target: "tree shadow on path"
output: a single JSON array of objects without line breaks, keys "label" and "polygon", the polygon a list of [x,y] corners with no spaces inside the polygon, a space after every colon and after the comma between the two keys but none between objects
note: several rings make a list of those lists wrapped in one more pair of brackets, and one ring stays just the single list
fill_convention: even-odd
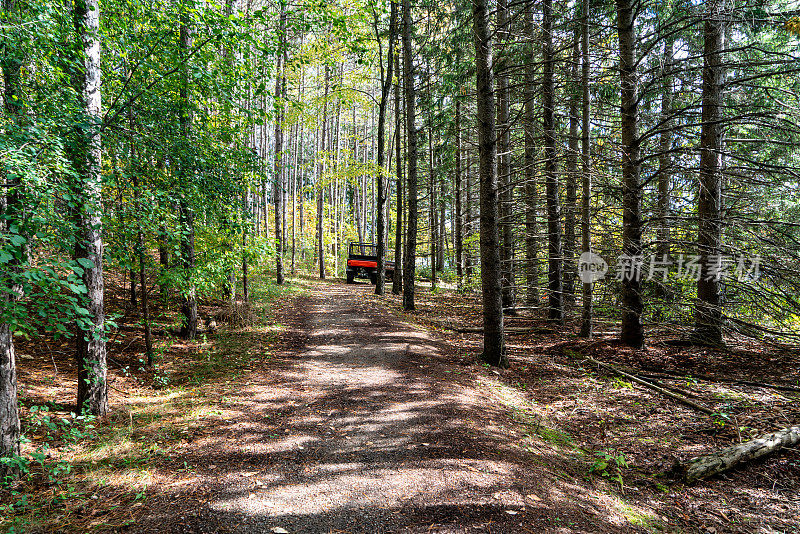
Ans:
[{"label": "tree shadow on path", "polygon": [[211,422],[173,463],[195,466],[192,478],[151,488],[147,517],[131,529],[137,532],[349,532],[353,533],[430,532],[634,532],[640,529],[629,524],[612,496],[587,489],[575,481],[580,475],[573,460],[565,459],[562,450],[543,442],[536,446],[521,446],[523,436],[507,426],[509,414],[466,380],[453,379],[453,365],[442,358],[443,342],[375,307],[362,287],[325,285],[283,310],[278,319],[288,327],[277,342],[277,351],[262,370],[256,370],[226,396],[224,413],[218,421]]}]

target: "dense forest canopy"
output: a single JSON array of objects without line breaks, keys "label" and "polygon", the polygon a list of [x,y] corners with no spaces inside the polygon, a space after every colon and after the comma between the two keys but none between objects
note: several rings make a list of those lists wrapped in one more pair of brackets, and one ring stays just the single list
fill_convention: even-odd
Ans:
[{"label": "dense forest canopy", "polygon": [[[800,329],[800,5],[795,0],[568,0],[440,2],[414,1],[108,0],[3,0],[0,39],[3,79],[0,268],[0,436],[5,474],[15,474],[20,442],[14,343],[31,335],[73,339],[79,368],[77,409],[99,415],[107,413],[106,344],[116,327],[115,312],[104,309],[105,280],[124,280],[141,313],[148,363],[153,364],[148,300],[159,299],[181,310],[180,335],[190,340],[198,333],[198,299],[248,300],[250,271],[268,267],[279,283],[300,273],[343,278],[350,241],[379,243],[376,291],[402,292],[405,309],[414,310],[414,283],[443,284],[483,295],[484,360],[507,366],[503,316],[533,309],[557,325],[573,324],[588,338],[597,322],[619,329],[622,342],[639,348],[658,327],[682,332],[692,342],[717,346],[743,337],[797,345]],[[394,279],[383,281],[386,260],[395,261]]]}]

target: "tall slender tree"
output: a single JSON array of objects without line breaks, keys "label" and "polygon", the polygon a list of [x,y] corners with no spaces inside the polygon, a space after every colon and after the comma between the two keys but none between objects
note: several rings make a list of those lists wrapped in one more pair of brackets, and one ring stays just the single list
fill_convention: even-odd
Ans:
[{"label": "tall slender tree", "polygon": [[525,102],[524,138],[525,184],[525,254],[527,268],[526,273],[526,303],[530,306],[538,306],[539,302],[538,282],[539,277],[538,208],[537,176],[536,161],[537,157],[535,88],[537,84],[537,77],[534,41],[536,37],[534,20],[535,14],[534,0],[529,0],[526,4],[525,22],[528,41],[525,57],[525,84],[524,88]]},{"label": "tall slender tree", "polygon": [[404,70],[403,75],[403,82],[405,97],[406,130],[407,150],[407,224],[403,273],[403,306],[406,311],[415,310],[414,293],[415,289],[418,210],[417,172],[418,156],[415,104],[416,97],[414,82],[413,52],[412,43],[412,18],[410,0],[403,0],[403,29],[402,33]]},{"label": "tall slender tree", "polygon": [[462,175],[462,134],[461,130],[462,112],[462,103],[460,97],[457,95],[455,105],[455,151],[454,204],[454,248],[456,269],[457,287],[461,288],[463,281],[463,227],[462,190],[463,186]]},{"label": "tall slender tree", "polygon": [[[13,335],[12,317],[7,316],[21,295],[21,286],[14,280],[20,273],[24,260],[24,248],[19,246],[11,260],[0,265],[0,280],[7,281],[10,286],[0,291],[0,303],[2,307],[0,314],[0,458],[20,456],[20,425],[17,388],[16,356]],[[3,94],[4,110],[8,118],[16,124],[22,116],[22,97],[19,86],[22,63],[18,56],[20,50],[14,50],[7,44],[0,61],[3,72]],[[0,193],[0,231],[5,235],[11,235],[12,230],[19,233],[22,226],[22,216],[21,182],[16,174],[9,172],[2,172],[3,189]],[[14,19],[19,12],[19,6],[15,0],[3,0],[2,5],[4,19],[9,21]],[[19,474],[17,467],[12,463],[0,462],[0,483],[7,477],[16,478]]]},{"label": "tall slender tree", "polygon": [[73,9],[73,20],[78,41],[82,64],[74,78],[76,93],[80,96],[84,117],[77,129],[71,149],[77,180],[74,191],[79,200],[77,218],[78,235],[76,241],[75,258],[83,266],[83,281],[86,288],[86,308],[88,312],[88,326],[79,329],[76,338],[76,356],[78,367],[78,383],[77,402],[78,410],[97,415],[105,415],[108,409],[107,390],[106,340],[105,331],[102,225],[101,217],[102,207],[101,145],[100,128],[101,115],[100,20],[100,9],[99,0],[76,0]]},{"label": "tall slender tree", "polygon": [[[590,219],[591,207],[592,171],[591,166],[591,132],[590,113],[591,109],[590,80],[589,29],[590,0],[581,0],[581,145],[581,174],[582,178],[581,201],[581,249],[583,254],[588,254],[592,252],[591,230],[591,223]],[[586,279],[582,286],[582,315],[580,336],[587,338],[592,337],[593,295],[592,281]]]},{"label": "tall slender tree", "polygon": [[322,153],[318,155],[316,194],[317,214],[317,251],[319,263],[319,279],[326,279],[324,236],[324,197],[325,189],[323,186],[323,177],[325,169],[324,162],[326,147],[327,117],[328,98],[330,85],[330,78],[329,67],[326,63],[325,68],[324,95],[322,125],[320,131],[321,140],[320,143],[320,149]]},{"label": "tall slender tree", "polygon": [[568,108],[569,120],[569,133],[568,133],[565,176],[566,187],[563,254],[564,258],[563,282],[564,298],[565,304],[571,307],[575,301],[575,280],[577,271],[575,258],[576,242],[577,186],[578,176],[579,140],[578,131],[580,120],[579,112],[581,99],[580,82],[580,44],[581,34],[580,3],[575,4],[576,15],[572,51],[569,69],[569,104]]},{"label": "tall slender tree", "polygon": [[513,227],[512,223],[513,179],[511,171],[511,130],[510,117],[511,95],[509,84],[509,59],[503,51],[511,41],[509,9],[507,0],[497,0],[497,32],[500,45],[494,67],[497,81],[497,89],[498,169],[498,177],[500,192],[499,220],[501,239],[500,247],[501,263],[501,279],[503,307],[510,313],[514,313],[515,299]]},{"label": "tall slender tree", "polygon": [[563,322],[563,294],[562,275],[563,265],[561,235],[561,214],[559,198],[559,182],[557,172],[557,163],[555,126],[555,87],[553,74],[555,58],[553,46],[553,23],[552,0],[544,0],[542,9],[543,75],[542,84],[543,120],[545,151],[545,181],[547,212],[548,256],[548,279],[549,319],[557,324]]},{"label": "tall slender tree", "polygon": [[722,195],[722,90],[724,79],[723,51],[725,38],[723,0],[709,0],[704,18],[704,55],[700,157],[698,204],[698,244],[701,272],[697,282],[697,303],[695,309],[695,339],[703,343],[718,345],[723,344],[720,288],[722,230],[721,211]]},{"label": "tall slender tree", "polygon": [[638,109],[639,103],[637,74],[635,18],[636,8],[631,0],[616,0],[617,16],[617,29],[619,45],[619,63],[621,90],[622,193],[623,199],[623,256],[620,260],[623,265],[622,280],[622,321],[621,340],[626,344],[633,347],[641,347],[644,343],[644,333],[641,318],[643,310],[640,275],[642,224],[641,220],[640,141],[638,130],[639,113]]},{"label": "tall slender tree", "polygon": [[287,45],[286,26],[286,7],[284,2],[280,1],[280,8],[278,37],[279,43],[277,57],[277,67],[275,83],[275,113],[274,136],[275,151],[274,158],[274,175],[273,198],[275,214],[276,274],[276,282],[279,286],[284,283],[283,253],[284,249],[284,196],[283,177],[285,172],[283,162],[284,155],[283,142],[283,124],[285,103],[283,98],[286,84],[286,71],[285,50]]},{"label": "tall slender tree", "polygon": [[473,26],[476,54],[477,115],[478,125],[480,168],[480,236],[481,274],[483,301],[484,341],[482,357],[489,364],[504,367],[508,365],[504,334],[499,245],[498,210],[497,145],[491,35],[489,29],[487,0],[473,0]]},{"label": "tall slender tree", "polygon": [[[385,147],[385,131],[387,107],[391,90],[393,73],[397,10],[396,2],[391,0],[390,25],[387,58],[384,69],[383,57],[380,58],[381,84],[381,96],[379,106],[377,141],[377,165],[378,169],[377,200],[377,270],[375,293],[379,295],[384,294],[386,255],[386,221],[387,177],[384,171]],[[381,38],[378,29],[378,23],[376,19],[375,29],[380,51]]]},{"label": "tall slender tree", "polygon": [[402,73],[400,69],[400,52],[398,51],[394,58],[397,81],[394,88],[395,126],[395,142],[396,162],[395,166],[396,180],[396,215],[394,260],[395,266],[392,288],[392,293],[400,295],[402,289],[403,257],[403,240],[404,230],[403,226],[404,212],[404,193],[402,147],[402,128],[401,83]]}]

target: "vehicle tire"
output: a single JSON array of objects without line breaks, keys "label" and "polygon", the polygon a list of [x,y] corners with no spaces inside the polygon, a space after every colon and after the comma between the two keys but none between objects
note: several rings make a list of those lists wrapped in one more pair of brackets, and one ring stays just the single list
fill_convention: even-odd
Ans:
[{"label": "vehicle tire", "polygon": [[377,274],[375,273],[370,273],[369,277],[372,284],[372,285],[376,285],[377,283]]},{"label": "vehicle tire", "polygon": [[347,271],[346,274],[347,284],[353,284],[354,280],[355,273],[352,271]]}]

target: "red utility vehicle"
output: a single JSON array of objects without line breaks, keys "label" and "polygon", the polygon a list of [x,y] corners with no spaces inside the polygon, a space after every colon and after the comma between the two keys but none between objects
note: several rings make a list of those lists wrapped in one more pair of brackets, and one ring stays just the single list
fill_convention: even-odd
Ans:
[{"label": "red utility vehicle", "polygon": [[[346,271],[347,284],[352,284],[355,278],[369,278],[372,284],[375,284],[377,280],[377,245],[369,243],[350,243]],[[386,260],[385,265],[386,279],[391,279],[394,275],[395,266],[394,262]]]}]

